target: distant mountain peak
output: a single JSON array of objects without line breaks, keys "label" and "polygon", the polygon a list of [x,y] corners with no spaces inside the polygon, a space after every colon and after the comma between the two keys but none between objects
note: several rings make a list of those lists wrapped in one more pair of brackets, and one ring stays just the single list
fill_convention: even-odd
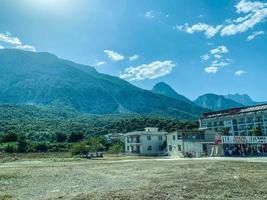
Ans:
[{"label": "distant mountain peak", "polygon": [[244,105],[235,101],[231,100],[233,99],[228,99],[226,98],[222,95],[218,95],[210,93],[209,94],[205,94],[197,98],[194,102],[195,103],[198,105],[203,107],[209,109],[216,111],[229,109],[239,107],[244,107]]},{"label": "distant mountain peak", "polygon": [[241,94],[237,93],[235,94],[229,94],[224,96],[225,98],[230,99],[237,102],[242,104],[246,106],[250,106],[258,104],[256,103],[258,102],[254,102],[249,96],[250,95],[245,94]]},{"label": "distant mountain peak", "polygon": [[189,99],[184,96],[177,93],[171,86],[164,82],[160,82],[155,85],[154,86],[152,89],[153,92],[159,94],[176,99],[182,101],[192,104],[193,104]]}]

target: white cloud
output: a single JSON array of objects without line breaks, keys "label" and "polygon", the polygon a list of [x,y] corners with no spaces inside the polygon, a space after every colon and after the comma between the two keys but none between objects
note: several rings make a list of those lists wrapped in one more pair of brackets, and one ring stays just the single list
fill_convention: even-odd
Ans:
[{"label": "white cloud", "polygon": [[22,45],[21,40],[20,42],[19,38],[15,37],[12,37],[10,33],[5,34],[1,33],[0,34],[0,41],[13,45]]},{"label": "white cloud", "polygon": [[4,47],[0,45],[0,49],[4,49]]},{"label": "white cloud", "polygon": [[96,66],[106,65],[105,64],[107,63],[104,61],[96,61]]},{"label": "white cloud", "polygon": [[216,54],[213,56],[217,59],[221,59],[223,57],[221,55],[217,54]]},{"label": "white cloud", "polygon": [[213,54],[219,54],[228,53],[228,48],[226,46],[222,45],[220,46],[217,47],[217,48],[210,50],[210,53]]},{"label": "white cloud", "polygon": [[151,11],[147,11],[145,14],[145,17],[151,19],[155,18],[156,14],[157,13],[153,10],[149,10]]},{"label": "white cloud", "polygon": [[209,66],[211,67],[206,67],[205,70],[205,72],[213,74],[216,74],[218,72],[219,68],[215,66]]},{"label": "white cloud", "polygon": [[35,47],[28,45],[19,45],[12,48],[23,50],[26,51],[29,51],[36,52],[36,51]]},{"label": "white cloud", "polygon": [[192,34],[196,32],[204,32],[204,33],[208,39],[209,38],[210,38],[216,35],[220,29],[222,27],[220,26],[214,27],[204,23],[199,23],[191,26],[191,28],[187,23],[181,26],[178,26],[177,24],[176,28],[177,30],[186,32]]},{"label": "white cloud", "polygon": [[104,52],[111,60],[116,62],[122,60],[124,60],[124,56],[114,51],[110,50],[104,50]]},{"label": "white cloud", "polygon": [[256,38],[257,36],[265,34],[264,33],[264,31],[256,31],[258,32],[253,32],[252,34],[247,37],[247,41],[250,41]]},{"label": "white cloud", "polygon": [[240,76],[246,73],[246,72],[242,70],[239,70],[234,73],[236,76]]},{"label": "white cloud", "polygon": [[[31,46],[32,45],[23,44],[20,40],[19,38],[15,37],[12,36],[11,33],[5,33],[7,34],[0,33],[0,41],[8,44],[12,46],[12,48],[17,49],[23,50],[26,51],[31,51],[36,52],[36,51],[35,47]],[[0,46],[1,49],[5,48],[2,46]]]},{"label": "white cloud", "polygon": [[144,64],[136,67],[129,67],[124,70],[125,71],[119,74],[120,78],[125,79],[131,81],[136,81],[148,79],[153,79],[169,74],[175,66],[175,65],[172,61],[168,60],[166,61],[155,61],[151,63],[148,64]]},{"label": "white cloud", "polygon": [[246,14],[244,15],[232,20],[233,19],[227,19],[224,21],[226,22],[216,26],[209,25],[204,23],[198,23],[191,26],[189,26],[186,22],[184,25],[180,26],[177,25],[176,28],[177,30],[186,32],[192,34],[196,32],[204,32],[204,33],[208,39],[209,38],[213,37],[218,34],[222,36],[230,36],[245,32],[257,25],[267,20],[267,3],[256,1],[241,0],[235,7],[236,7],[236,12],[239,14]]},{"label": "white cloud", "polygon": [[139,55],[135,54],[135,55],[129,57],[130,62],[131,61],[134,61],[138,59],[139,59]]},{"label": "white cloud", "polygon": [[201,59],[201,60],[205,61],[209,60],[210,56],[209,54],[205,54],[200,57]]}]

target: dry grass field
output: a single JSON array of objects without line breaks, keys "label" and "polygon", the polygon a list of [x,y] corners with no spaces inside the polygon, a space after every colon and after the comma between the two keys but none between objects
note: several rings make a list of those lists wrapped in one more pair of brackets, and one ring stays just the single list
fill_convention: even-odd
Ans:
[{"label": "dry grass field", "polygon": [[227,199],[244,200],[262,200],[267,199],[267,162],[243,160],[244,161],[221,159],[183,159],[179,160],[163,159],[135,159],[129,160],[125,159],[115,160],[110,159],[106,160],[82,160],[78,159],[74,160],[69,159],[53,160],[46,158],[39,159],[21,159],[10,162],[4,162],[0,163],[0,199],[21,199],[25,200],[36,199],[123,199],[191,199],[195,200],[204,199],[210,200],[214,199],[223,200]]}]

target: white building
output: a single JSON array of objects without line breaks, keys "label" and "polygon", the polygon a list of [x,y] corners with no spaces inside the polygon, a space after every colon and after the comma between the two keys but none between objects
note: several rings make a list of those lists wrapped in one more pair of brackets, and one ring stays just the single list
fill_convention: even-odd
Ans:
[{"label": "white building", "polygon": [[201,129],[205,129],[216,132],[221,132],[223,128],[227,128],[229,131],[228,135],[235,136],[253,136],[253,128],[258,128],[262,131],[260,135],[267,135],[267,104],[262,105],[254,106],[242,108],[236,108],[217,112],[205,113],[201,119],[199,120]]},{"label": "white building", "polygon": [[130,154],[147,155],[155,156],[158,155],[163,155],[166,151],[166,136],[167,132],[159,131],[158,128],[152,127],[146,127],[144,131],[140,131],[130,132],[125,134],[125,152]]},{"label": "white building", "polygon": [[177,156],[182,157],[187,155],[190,156],[197,157],[210,155],[211,151],[212,151],[212,147],[214,144],[214,135],[211,133],[206,132],[202,131],[192,130],[183,130],[185,131],[180,131],[168,133],[167,136],[167,143],[168,155],[171,156]]},{"label": "white building", "polygon": [[200,120],[200,129],[217,133],[220,135],[217,139],[216,143],[222,147],[223,154],[229,156],[233,155],[240,156],[265,155],[267,155],[267,104],[253,106],[241,108],[237,108],[221,111],[209,113],[205,113]]}]

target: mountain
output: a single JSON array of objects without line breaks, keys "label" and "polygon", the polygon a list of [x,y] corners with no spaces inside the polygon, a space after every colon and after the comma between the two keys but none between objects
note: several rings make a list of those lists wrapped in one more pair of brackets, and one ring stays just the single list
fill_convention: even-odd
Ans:
[{"label": "mountain", "polygon": [[128,113],[146,115],[164,115],[174,117],[180,119],[191,119],[197,117],[207,110],[189,103],[157,94],[137,87],[122,79],[97,72],[93,67],[79,64],[66,60],[61,59],[54,55],[49,53],[37,53],[11,49],[0,49],[0,104],[19,104],[65,106],[72,108],[80,112],[95,114],[105,114]]},{"label": "mountain", "polygon": [[229,109],[239,107],[243,107],[245,106],[241,104],[230,99],[228,99],[221,95],[210,94],[206,94],[197,98],[194,102],[198,105],[205,108],[216,111]]},{"label": "mountain", "polygon": [[185,102],[191,104],[193,104],[193,102],[192,102],[187,98],[186,97],[179,94],[172,88],[167,84],[163,82],[160,82],[158,83],[153,87],[151,91],[155,93],[159,94],[176,99],[177,100]]},{"label": "mountain", "polygon": [[235,95],[231,94],[226,95],[224,96],[228,99],[230,99],[237,102],[242,104],[246,106],[251,106],[264,103],[265,102],[256,102],[251,99],[247,94],[243,94],[243,95],[236,93],[238,94],[233,94]]}]

